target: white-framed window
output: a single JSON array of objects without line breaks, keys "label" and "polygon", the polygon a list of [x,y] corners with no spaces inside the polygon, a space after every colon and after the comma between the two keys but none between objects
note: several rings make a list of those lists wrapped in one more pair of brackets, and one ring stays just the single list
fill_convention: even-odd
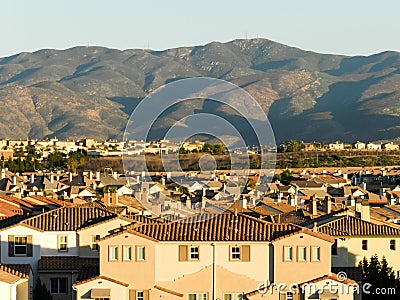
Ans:
[{"label": "white-framed window", "polygon": [[99,251],[99,246],[96,241],[99,239],[100,239],[100,235],[92,235],[91,238],[91,242],[90,247],[92,251]]},{"label": "white-framed window", "polygon": [[51,294],[67,294],[68,279],[66,278],[50,278],[50,290]]},{"label": "white-framed window", "polygon": [[311,248],[312,256],[312,261],[320,261],[320,247],[316,246],[312,246]]},{"label": "white-framed window", "polygon": [[241,258],[241,251],[240,246],[231,246],[230,249],[230,255],[231,260],[240,260]]},{"label": "white-framed window", "polygon": [[27,256],[27,236],[15,236],[14,239],[14,255],[17,256]]},{"label": "white-framed window", "polygon": [[292,261],[293,257],[293,248],[290,246],[284,246],[284,261]]},{"label": "white-framed window", "polygon": [[288,291],[287,293],[286,291],[286,295],[285,300],[293,300],[293,292]]},{"label": "white-framed window", "polygon": [[144,292],[142,291],[136,291],[136,300],[144,300]]},{"label": "white-framed window", "polygon": [[306,247],[302,246],[299,246],[298,249],[298,261],[306,261]]},{"label": "white-framed window", "polygon": [[188,300],[207,300],[207,293],[189,293],[188,296]]},{"label": "white-framed window", "polygon": [[137,249],[137,260],[140,261],[144,261],[145,259],[145,247],[143,246],[138,246]]},{"label": "white-framed window", "polygon": [[123,246],[123,259],[124,261],[128,261],[132,260],[132,247],[130,246]]},{"label": "white-framed window", "polygon": [[189,256],[190,260],[199,260],[199,247],[197,246],[190,246],[189,251]]},{"label": "white-framed window", "polygon": [[112,261],[117,261],[118,259],[118,247],[116,246],[110,246],[109,249],[109,260]]},{"label": "white-framed window", "polygon": [[242,293],[224,293],[223,296],[223,300],[240,300],[244,299]]},{"label": "white-framed window", "polygon": [[67,235],[59,235],[58,238],[58,251],[63,252],[67,252],[68,250],[68,239]]}]

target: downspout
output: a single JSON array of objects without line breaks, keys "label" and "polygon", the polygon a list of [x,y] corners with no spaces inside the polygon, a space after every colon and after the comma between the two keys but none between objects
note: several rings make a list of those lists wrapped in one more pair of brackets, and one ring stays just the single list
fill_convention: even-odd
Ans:
[{"label": "downspout", "polygon": [[216,294],[216,266],[215,255],[216,257],[215,249],[215,245],[213,242],[211,245],[213,249],[212,250],[212,295],[211,299],[213,300],[217,299],[215,298]]}]

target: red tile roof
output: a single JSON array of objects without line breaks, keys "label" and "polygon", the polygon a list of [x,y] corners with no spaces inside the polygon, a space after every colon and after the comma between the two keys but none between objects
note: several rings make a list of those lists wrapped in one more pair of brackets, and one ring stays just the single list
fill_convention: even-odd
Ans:
[{"label": "red tile roof", "polygon": [[254,241],[270,241],[278,237],[297,231],[302,229],[294,224],[274,224],[265,222],[261,220],[228,211],[220,214],[199,214],[189,218],[168,223],[160,224],[147,224],[128,230],[159,241]]}]

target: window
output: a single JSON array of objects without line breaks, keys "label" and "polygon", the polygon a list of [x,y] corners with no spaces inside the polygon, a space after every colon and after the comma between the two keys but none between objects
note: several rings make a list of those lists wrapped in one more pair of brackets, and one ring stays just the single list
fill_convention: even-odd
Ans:
[{"label": "window", "polygon": [[288,246],[284,246],[284,260],[287,261],[292,261],[293,258],[292,247]]},{"label": "window", "polygon": [[191,246],[190,249],[190,256],[189,256],[191,260],[199,260],[199,247],[197,246]]},{"label": "window", "polygon": [[25,236],[16,236],[14,239],[14,255],[17,256],[27,256],[27,237]]},{"label": "window", "polygon": [[302,247],[298,247],[298,261],[306,261],[306,247],[300,246]]},{"label": "window", "polygon": [[320,261],[320,247],[313,246],[312,248],[311,246],[312,252],[312,261]]},{"label": "window", "polygon": [[132,260],[132,248],[129,246],[123,246],[123,259],[124,261],[128,261]]},{"label": "window", "polygon": [[390,240],[390,250],[396,250],[396,240]]},{"label": "window", "polygon": [[189,294],[188,295],[188,300],[207,300],[207,293],[191,293]]},{"label": "window", "polygon": [[58,251],[63,252],[67,252],[68,250],[67,236],[65,235],[62,235],[58,236]]},{"label": "window", "polygon": [[362,240],[362,250],[368,250],[368,241],[366,240]]},{"label": "window", "polygon": [[50,292],[53,294],[67,294],[67,288],[68,282],[67,278],[51,278],[50,281]]},{"label": "window", "polygon": [[110,246],[109,249],[109,259],[110,261],[114,261],[118,260],[118,247],[116,246]]},{"label": "window", "polygon": [[137,260],[140,261],[144,261],[145,259],[145,247],[141,246],[138,246],[137,249]]},{"label": "window", "polygon": [[96,300],[110,300],[110,298],[108,297],[104,297],[98,298],[99,297],[93,299]]},{"label": "window", "polygon": [[100,235],[92,235],[91,238],[91,243],[90,247],[92,251],[99,251],[99,246],[96,241],[96,240],[100,239]]},{"label": "window", "polygon": [[292,300],[293,298],[293,292],[286,292],[286,296],[285,299],[288,300]]},{"label": "window", "polygon": [[136,300],[144,300],[144,292],[142,291],[136,291]]},{"label": "window", "polygon": [[241,254],[240,247],[238,246],[233,246],[229,249],[231,249],[231,260],[240,260],[241,258]]},{"label": "window", "polygon": [[336,256],[338,255],[337,240],[336,238],[334,242],[332,245],[331,250],[331,254]]},{"label": "window", "polygon": [[223,300],[240,300],[244,299],[242,293],[224,293],[223,298]]}]

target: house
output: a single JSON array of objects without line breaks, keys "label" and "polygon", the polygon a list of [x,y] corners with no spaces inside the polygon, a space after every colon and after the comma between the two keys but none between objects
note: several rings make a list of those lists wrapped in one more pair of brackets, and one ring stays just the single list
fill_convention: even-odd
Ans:
[{"label": "house", "polygon": [[[75,283],[73,287],[76,292],[76,300],[91,298],[141,299],[239,299],[243,294],[249,299],[264,299],[259,284],[264,282],[289,284],[296,283],[301,284],[311,281],[322,282],[326,280],[335,280],[335,275],[331,273],[331,264],[330,253],[333,239],[326,235],[291,224],[274,224],[240,214],[228,211],[220,214],[206,214],[196,215],[185,220],[163,223],[129,226],[120,231],[100,239],[100,269],[98,275]],[[267,299],[281,299],[282,295],[287,299],[293,299],[293,293],[286,287],[279,291],[276,286],[267,285],[272,292]],[[334,299],[353,299],[353,293],[348,297],[335,294]]]},{"label": "house", "polygon": [[387,151],[398,151],[399,149],[399,145],[395,144],[392,143],[394,142],[389,142],[391,143],[386,143],[382,145],[382,149],[386,150]]},{"label": "house", "polygon": [[377,144],[372,142],[369,142],[366,146],[367,149],[370,150],[380,150],[382,149],[381,144]]},{"label": "house", "polygon": [[358,266],[359,262],[365,257],[369,259],[372,255],[377,254],[381,256],[384,255],[387,260],[389,265],[392,266],[395,272],[400,272],[400,262],[398,258],[400,247],[400,228],[389,225],[382,225],[373,223],[363,219],[348,215],[349,216],[340,216],[330,221],[318,226],[317,230],[322,233],[329,234],[335,238],[335,242],[332,247],[332,266],[345,267],[349,267]]},{"label": "house", "polygon": [[330,143],[328,145],[328,149],[331,150],[344,150],[345,146],[344,147],[344,143],[337,141],[336,142]]},{"label": "house", "polygon": [[30,264],[0,264],[0,291],[1,299],[14,300],[20,300],[31,299],[31,297],[34,286],[33,276]]},{"label": "house", "polygon": [[362,142],[358,141],[357,142],[353,144],[353,148],[359,150],[367,149],[366,148],[366,144]]}]

